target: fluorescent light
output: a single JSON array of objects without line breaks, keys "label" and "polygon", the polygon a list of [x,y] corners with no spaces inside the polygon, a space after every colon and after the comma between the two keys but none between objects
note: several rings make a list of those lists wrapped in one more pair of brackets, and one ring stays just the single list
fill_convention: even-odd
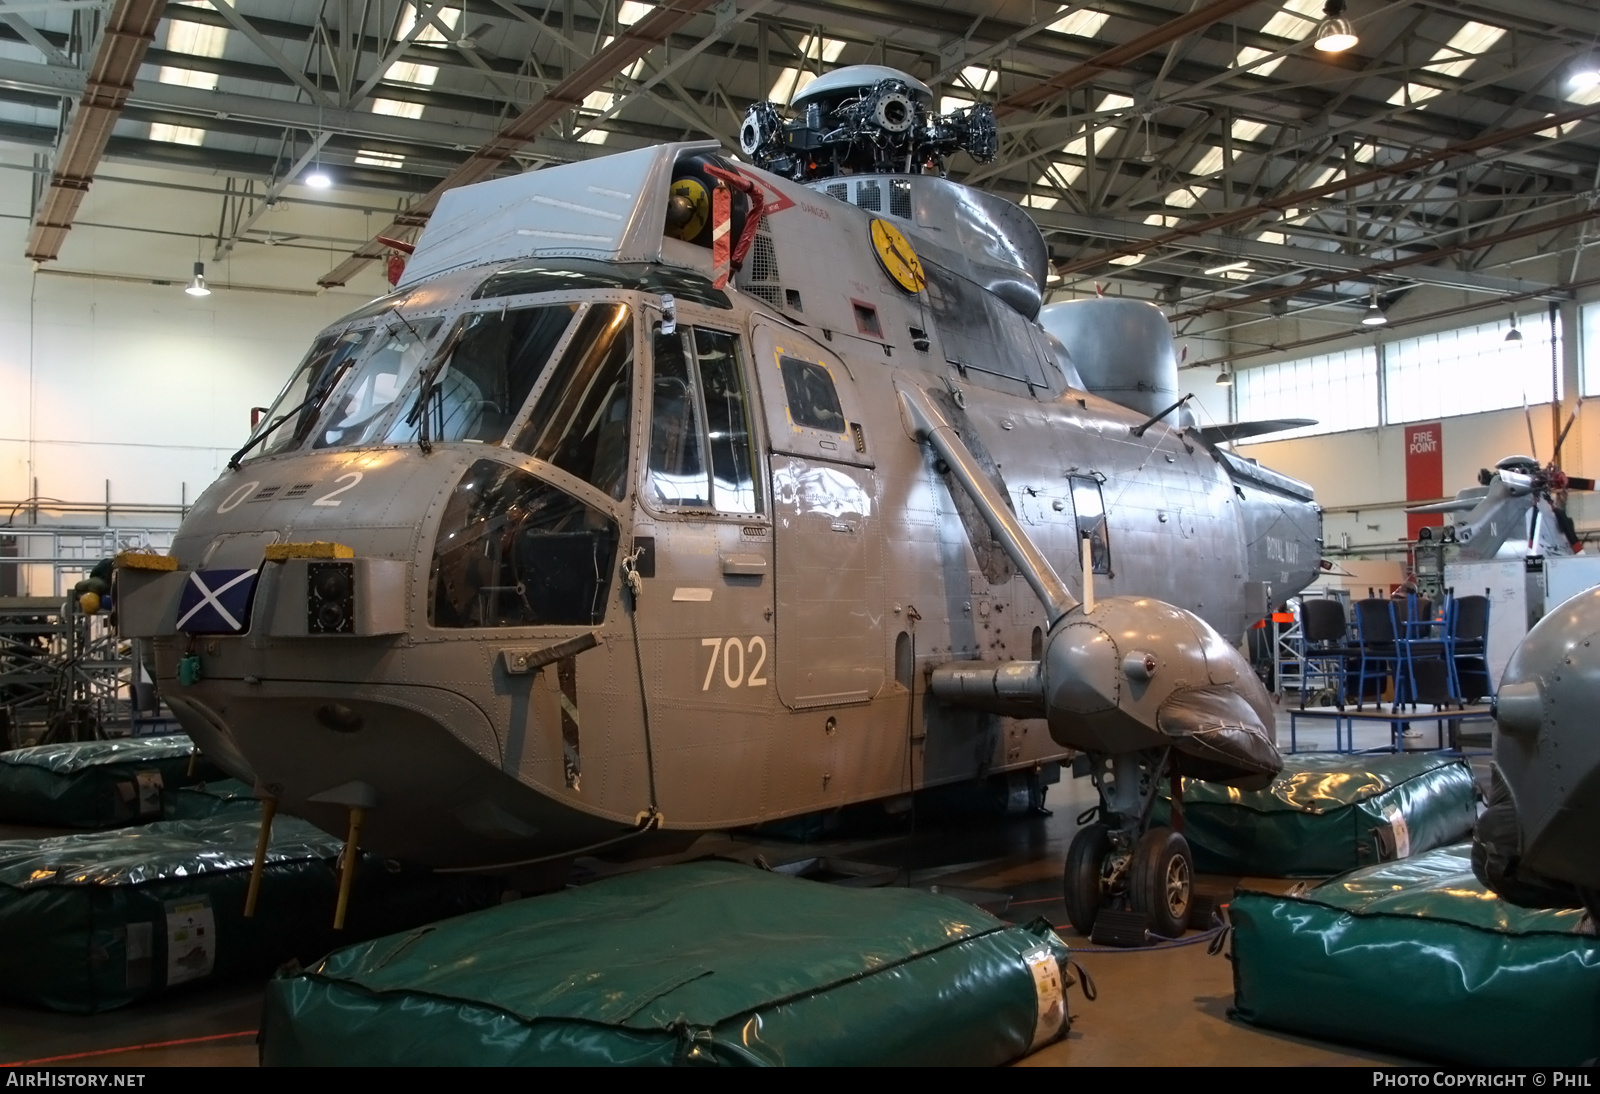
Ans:
[{"label": "fluorescent light", "polygon": [[1250,264],[1249,260],[1239,260],[1207,269],[1203,272],[1207,275],[1214,275],[1234,270],[1248,269]]}]

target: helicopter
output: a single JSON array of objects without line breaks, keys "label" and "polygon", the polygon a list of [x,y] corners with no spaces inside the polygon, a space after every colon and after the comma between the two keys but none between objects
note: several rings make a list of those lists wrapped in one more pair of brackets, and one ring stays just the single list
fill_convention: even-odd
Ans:
[{"label": "helicopter", "polygon": [[[1450,547],[1451,558],[1465,561],[1490,560],[1510,552],[1509,557],[1532,555],[1563,558],[1581,550],[1582,541],[1565,509],[1568,491],[1594,491],[1594,479],[1567,475],[1561,468],[1561,449],[1583,406],[1580,399],[1556,440],[1551,462],[1543,465],[1538,458],[1530,411],[1524,406],[1533,456],[1511,455],[1496,462],[1494,469],[1479,469],[1478,486],[1461,489],[1453,499],[1405,508],[1408,514],[1453,514],[1452,521],[1437,532],[1439,542]],[[1436,528],[1425,526],[1419,530],[1419,542],[1433,542]]]},{"label": "helicopter", "polygon": [[1234,646],[1249,621],[1314,579],[1321,555],[1321,513],[1308,486],[1222,448],[1178,396],[1175,349],[1165,316],[1152,304],[1110,297],[1044,304],[1050,252],[1022,208],[944,177],[949,156],[993,157],[996,128],[986,105],[939,115],[927,85],[896,69],[854,65],[815,79],[788,109],[757,103],[741,128],[741,161],[709,141],[660,145],[461,187],[444,194],[392,291],[326,328],[222,476],[195,501],[166,556],[119,559],[117,601],[122,634],[147,638],[162,695],[202,749],[280,808],[380,853],[450,870],[510,869],[649,846],[979,779],[1035,795],[1071,761],[1100,788],[1100,820],[1081,829],[1063,872],[1073,922],[1087,932],[1100,907],[1119,902],[1150,915],[1158,933],[1181,933],[1192,890],[1192,860],[1181,835],[1147,822],[1160,781],[1201,776],[1260,786],[1279,769],[1269,695]]}]

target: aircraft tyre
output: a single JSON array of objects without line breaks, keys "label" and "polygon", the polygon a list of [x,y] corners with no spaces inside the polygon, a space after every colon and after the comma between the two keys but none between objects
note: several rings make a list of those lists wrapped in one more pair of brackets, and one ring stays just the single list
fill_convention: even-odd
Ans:
[{"label": "aircraft tyre", "polygon": [[1194,869],[1192,855],[1186,839],[1168,827],[1153,827],[1138,840],[1129,871],[1129,902],[1133,910],[1145,912],[1151,918],[1151,929],[1155,934],[1169,938],[1179,938],[1186,929],[1193,900]]},{"label": "aircraft tyre", "polygon": [[1102,881],[1105,862],[1111,851],[1109,828],[1103,823],[1094,823],[1079,829],[1066,856],[1063,877],[1063,894],[1069,921],[1075,930],[1086,938],[1090,936],[1105,895]]}]

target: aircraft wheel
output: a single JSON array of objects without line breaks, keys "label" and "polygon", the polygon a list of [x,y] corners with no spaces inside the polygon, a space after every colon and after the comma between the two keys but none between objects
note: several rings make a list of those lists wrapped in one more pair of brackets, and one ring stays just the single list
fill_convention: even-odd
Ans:
[{"label": "aircraft wheel", "polygon": [[1186,929],[1193,898],[1194,869],[1191,851],[1185,838],[1165,826],[1149,829],[1136,845],[1129,873],[1129,896],[1131,908],[1150,915],[1153,933],[1170,938],[1180,937]]},{"label": "aircraft wheel", "polygon": [[1108,826],[1096,822],[1079,830],[1070,846],[1065,862],[1063,877],[1063,893],[1069,921],[1084,938],[1090,935],[1104,898],[1103,869],[1111,850]]}]

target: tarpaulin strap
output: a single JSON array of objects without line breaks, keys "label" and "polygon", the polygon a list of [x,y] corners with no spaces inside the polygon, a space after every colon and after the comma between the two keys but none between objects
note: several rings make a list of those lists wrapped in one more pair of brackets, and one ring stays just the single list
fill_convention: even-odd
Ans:
[{"label": "tarpaulin strap", "polygon": [[1067,964],[1077,977],[1085,999],[1093,1003],[1097,998],[1097,989],[1087,970],[1077,961],[1069,960]]},{"label": "tarpaulin strap", "polygon": [[1222,953],[1228,940],[1234,932],[1234,928],[1230,926],[1222,927],[1208,945],[1207,950],[1208,955],[1215,956]]},{"label": "tarpaulin strap", "polygon": [[767,210],[765,198],[760,187],[750,179],[738,173],[707,164],[705,170],[714,177],[745,194],[750,200],[750,207],[743,230],[731,253],[731,265],[733,270],[739,270],[753,243],[758,226]]}]

